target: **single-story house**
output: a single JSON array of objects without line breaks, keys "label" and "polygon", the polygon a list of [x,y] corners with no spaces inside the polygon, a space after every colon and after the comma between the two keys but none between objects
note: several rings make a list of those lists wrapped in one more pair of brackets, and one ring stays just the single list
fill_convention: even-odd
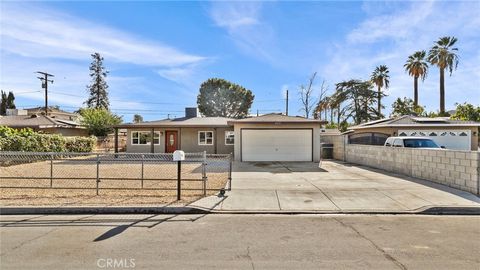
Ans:
[{"label": "single-story house", "polygon": [[6,126],[17,129],[28,128],[45,133],[54,134],[60,134],[64,136],[88,136],[88,130],[77,122],[70,119],[62,115],[50,114],[47,116],[44,114],[38,113],[28,113],[28,110],[16,109],[9,109],[6,116],[0,117],[0,126]]},{"label": "single-story house", "polygon": [[384,119],[368,122],[348,128],[348,135],[349,143],[358,144],[383,145],[386,139],[391,136],[418,136],[432,138],[439,146],[444,146],[448,149],[467,150],[478,150],[479,142],[478,134],[480,122],[454,120],[444,117],[437,117],[433,118],[410,116],[406,115],[401,117]]},{"label": "single-story house", "polygon": [[244,119],[235,119],[220,117],[200,117],[196,108],[186,108],[186,117],[145,122],[124,124],[115,126],[115,130],[122,128],[127,130],[127,139],[126,152],[133,152],[170,153],[176,150],[182,150],[186,152],[200,152],[205,151],[211,154],[224,154],[233,153],[236,160],[241,161],[319,161],[320,155],[320,149],[319,134],[322,121],[277,114],[270,114]]}]

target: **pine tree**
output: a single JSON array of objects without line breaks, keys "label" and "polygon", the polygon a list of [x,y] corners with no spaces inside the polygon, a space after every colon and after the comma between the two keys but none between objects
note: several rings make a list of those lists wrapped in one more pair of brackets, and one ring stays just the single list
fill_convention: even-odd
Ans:
[{"label": "pine tree", "polygon": [[6,101],[6,108],[9,109],[16,109],[15,102],[15,98],[13,92],[9,91]]},{"label": "pine tree", "polygon": [[89,97],[85,103],[88,108],[104,109],[109,110],[108,90],[108,86],[105,79],[107,76],[108,72],[103,65],[104,58],[98,53],[91,54],[93,60],[90,67],[91,84],[87,86],[87,90],[89,93]]},{"label": "pine tree", "polygon": [[0,106],[0,115],[6,115],[7,103],[7,97],[6,93],[2,90],[0,92],[1,99]]}]

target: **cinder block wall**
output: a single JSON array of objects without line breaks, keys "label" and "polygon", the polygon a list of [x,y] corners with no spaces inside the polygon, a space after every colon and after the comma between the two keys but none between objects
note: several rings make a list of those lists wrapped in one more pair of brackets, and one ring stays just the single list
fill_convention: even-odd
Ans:
[{"label": "cinder block wall", "polygon": [[[344,149],[345,153],[345,161],[381,169],[438,183],[480,195],[479,189],[480,175],[480,152],[476,151],[435,150],[404,148],[393,148],[378,146],[346,144]],[[338,150],[341,151],[342,147]],[[343,160],[343,158],[338,159]]]}]

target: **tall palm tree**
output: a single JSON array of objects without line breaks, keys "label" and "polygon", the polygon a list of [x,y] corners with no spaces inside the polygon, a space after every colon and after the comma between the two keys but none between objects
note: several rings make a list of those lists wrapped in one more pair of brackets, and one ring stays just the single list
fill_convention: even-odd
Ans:
[{"label": "tall palm tree", "polygon": [[448,37],[446,36],[439,39],[429,51],[427,59],[431,65],[435,65],[439,68],[440,72],[440,115],[445,115],[445,92],[444,77],[445,69],[449,68],[448,69],[451,75],[453,71],[458,66],[459,58],[457,54],[458,48],[453,47],[457,41],[457,38],[453,37]]},{"label": "tall palm tree", "polygon": [[418,78],[421,78],[423,82],[427,76],[428,70],[428,65],[425,60],[426,52],[422,50],[423,51],[417,51],[413,54],[409,56],[407,61],[404,66],[405,70],[409,75],[414,77],[414,107],[418,107]]},{"label": "tall palm tree", "polygon": [[383,95],[381,90],[384,86],[387,89],[389,86],[389,77],[390,79],[388,67],[385,65],[381,65],[376,67],[371,76],[371,81],[377,86],[378,90],[378,101],[377,105],[378,107],[377,111],[378,115],[378,119],[382,118],[381,109],[381,99]]}]

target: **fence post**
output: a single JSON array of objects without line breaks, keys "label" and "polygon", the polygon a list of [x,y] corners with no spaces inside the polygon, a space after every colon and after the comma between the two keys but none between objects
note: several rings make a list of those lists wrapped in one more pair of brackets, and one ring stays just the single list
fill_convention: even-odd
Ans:
[{"label": "fence post", "polygon": [[141,187],[143,190],[144,184],[144,156],[142,153],[141,158]]},{"label": "fence post", "polygon": [[97,154],[96,161],[96,165],[97,163],[96,168],[96,195],[99,195],[99,184],[100,180],[99,175],[99,167],[100,163],[99,154]]},{"label": "fence post", "polygon": [[232,167],[233,159],[233,155],[234,154],[230,153],[229,158],[229,167],[228,176],[229,186],[228,190],[231,191],[232,185]]},{"label": "fence post", "polygon": [[181,200],[181,161],[177,161],[177,192],[177,200]]},{"label": "fence post", "polygon": [[50,188],[54,187],[53,186],[53,155],[51,152],[50,157]]},{"label": "fence post", "polygon": [[206,170],[207,162],[207,158],[206,151],[203,152],[202,170],[202,174],[203,192],[203,196],[206,196],[206,183],[208,179],[207,177]]}]

